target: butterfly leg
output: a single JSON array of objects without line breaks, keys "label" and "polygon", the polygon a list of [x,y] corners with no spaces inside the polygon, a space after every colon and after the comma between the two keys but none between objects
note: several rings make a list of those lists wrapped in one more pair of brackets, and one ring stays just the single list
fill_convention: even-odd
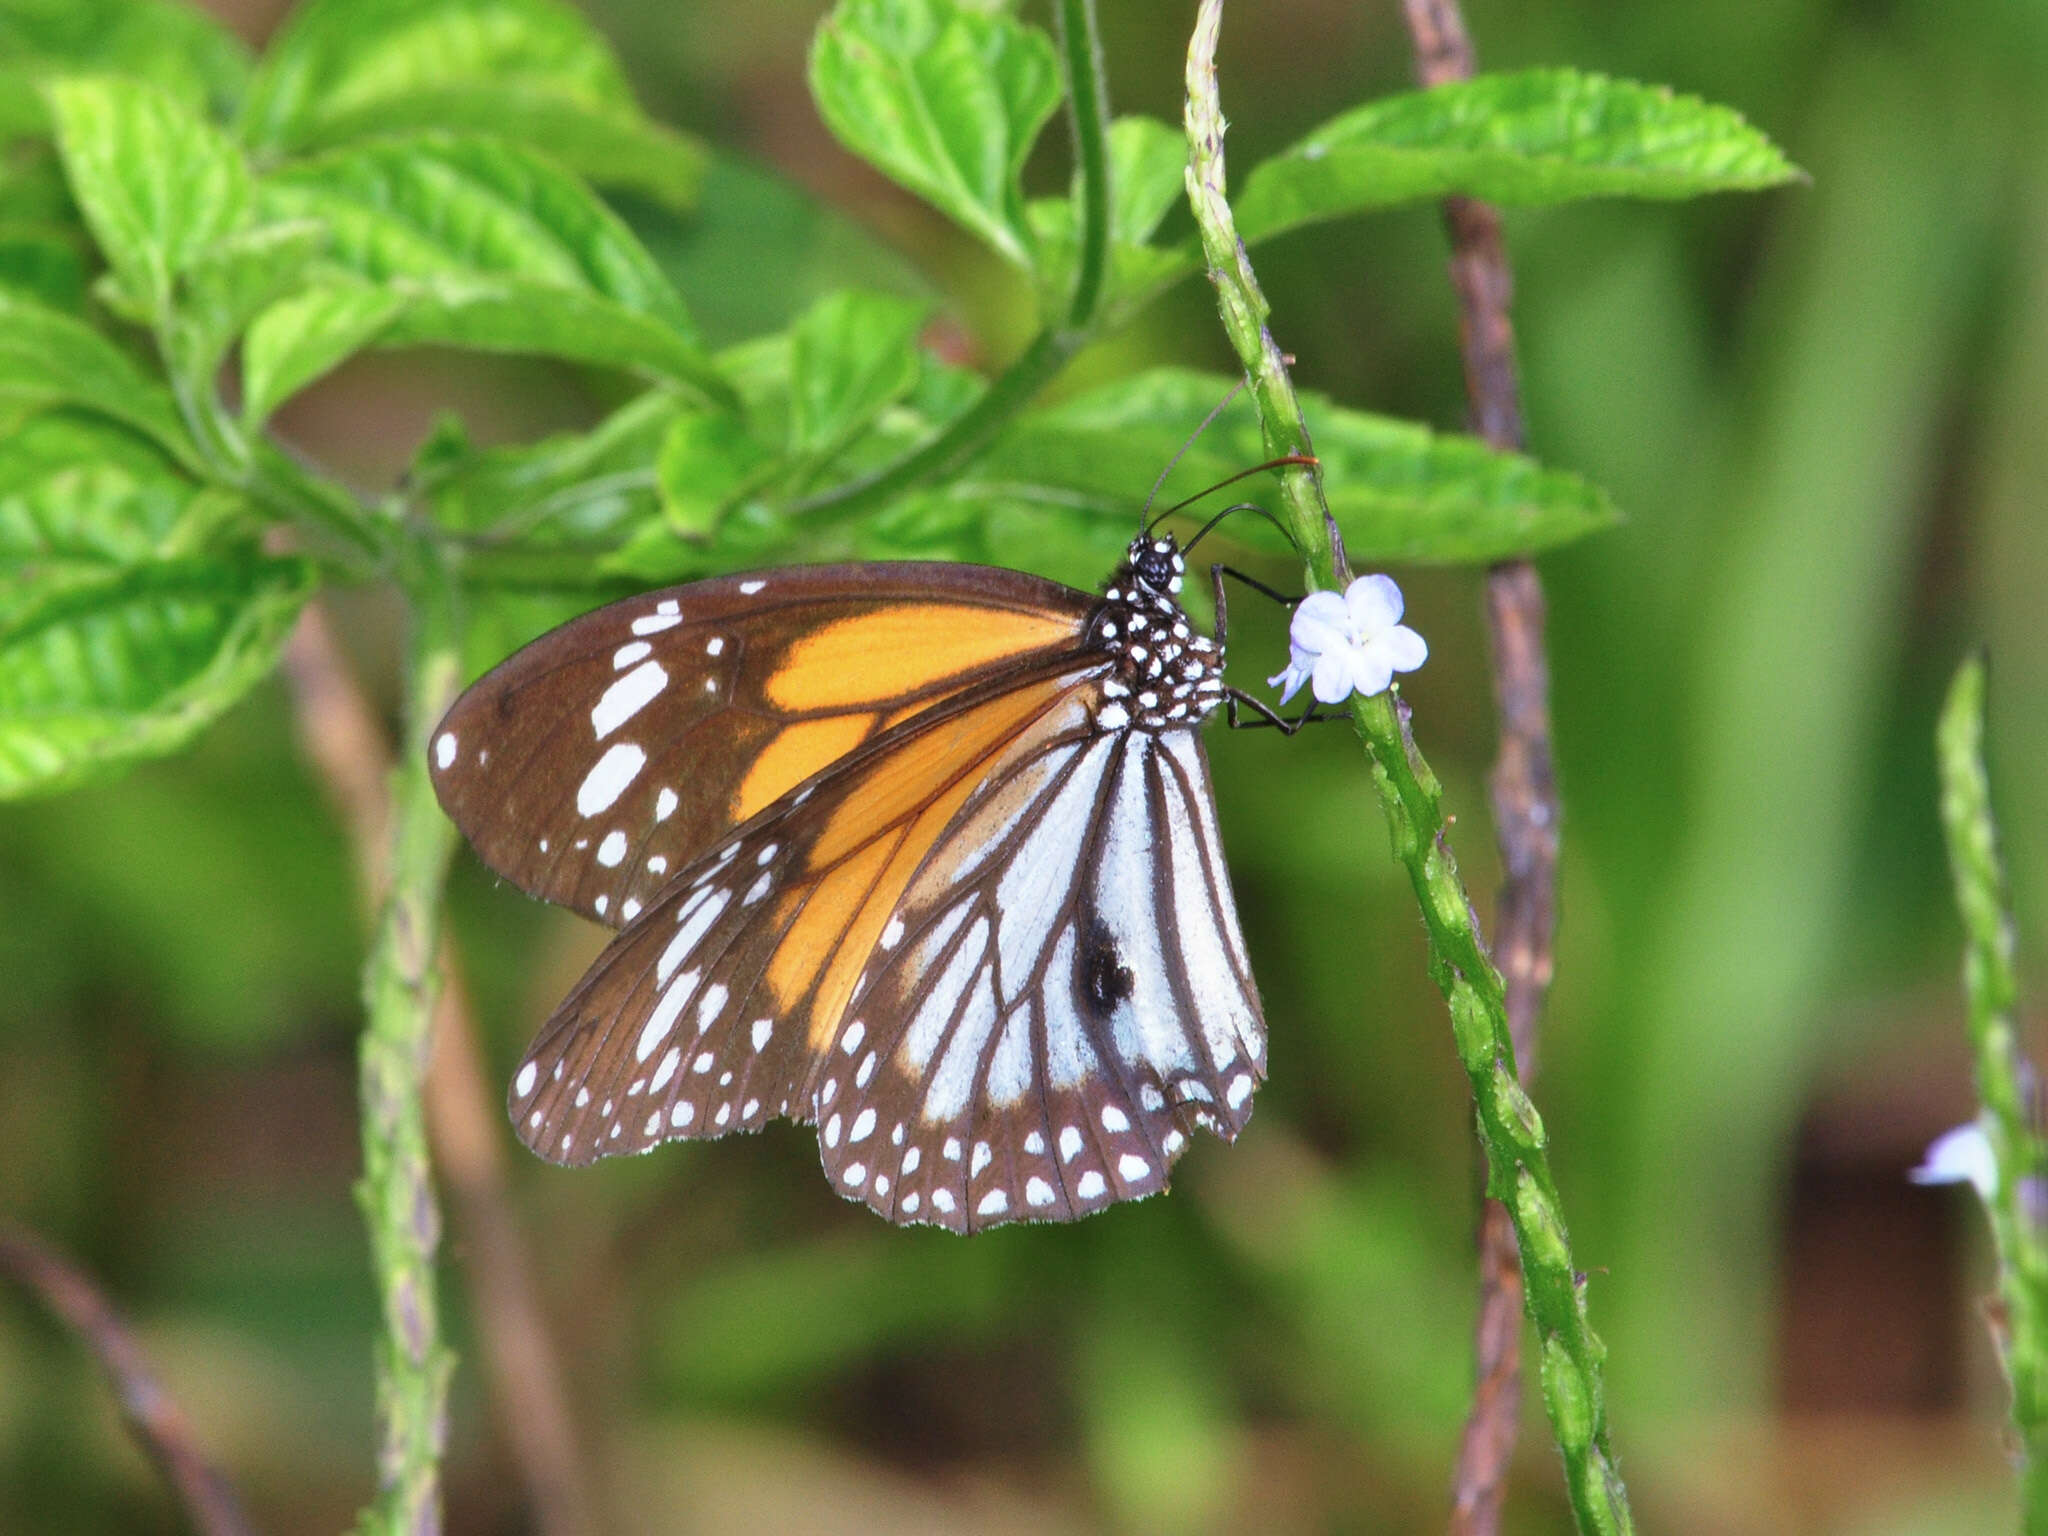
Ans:
[{"label": "butterfly leg", "polygon": [[[1308,724],[1346,721],[1349,715],[1320,713],[1320,702],[1312,701],[1302,715],[1291,719],[1280,714],[1254,695],[1233,687],[1226,690],[1226,725],[1234,730],[1276,728],[1289,737]],[[1246,720],[1241,717],[1240,709],[1249,710],[1260,718]]]},{"label": "butterfly leg", "polygon": [[1303,600],[1301,595],[1289,596],[1234,568],[1220,562],[1210,566],[1215,608],[1214,638],[1219,647],[1225,646],[1227,635],[1227,614],[1226,591],[1222,581],[1227,576],[1264,595],[1284,607],[1291,608]]},{"label": "butterfly leg", "polygon": [[[1290,736],[1307,724],[1344,720],[1347,715],[1319,713],[1319,702],[1312,700],[1301,716],[1290,719],[1281,715],[1255,696],[1233,687],[1226,690],[1226,722],[1231,730],[1275,728]],[[1219,563],[1211,565],[1215,610],[1215,640],[1220,648],[1227,638],[1227,604],[1224,577],[1229,576],[1285,607],[1292,608],[1303,600],[1299,594],[1291,597],[1227,565]],[[1242,719],[1241,710],[1248,709],[1260,718]]]}]

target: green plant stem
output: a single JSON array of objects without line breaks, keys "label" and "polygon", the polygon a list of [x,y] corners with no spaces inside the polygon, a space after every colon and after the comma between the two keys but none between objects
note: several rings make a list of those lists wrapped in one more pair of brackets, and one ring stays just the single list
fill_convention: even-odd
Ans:
[{"label": "green plant stem", "polygon": [[836,522],[854,519],[929,481],[944,479],[974,459],[1090,338],[1061,326],[1043,328],[1024,351],[969,408],[904,456],[867,474],[789,504],[789,516]]},{"label": "green plant stem", "polygon": [[790,516],[837,522],[857,518],[920,485],[948,478],[973,461],[1095,335],[1107,286],[1110,206],[1106,87],[1094,0],[1060,0],[1058,14],[1077,164],[1076,223],[1079,254],[1075,287],[1063,318],[1042,328],[1019,356],[971,406],[920,445],[866,475],[797,500],[785,508]]},{"label": "green plant stem", "polygon": [[[1351,703],[1392,837],[1393,851],[1410,875],[1428,933],[1431,972],[1449,1004],[1457,1050],[1471,1086],[1488,1167],[1488,1192],[1507,1206],[1527,1279],[1526,1306],[1540,1338],[1542,1394],[1565,1465],[1567,1488],[1579,1531],[1611,1536],[1634,1530],[1625,1490],[1611,1455],[1604,1400],[1604,1350],[1587,1317],[1583,1279],[1575,1269],[1539,1114],[1517,1079],[1502,981],[1483,948],[1477,918],[1444,835],[1441,786],[1413,742],[1406,703],[1390,691]],[[1226,195],[1222,116],[1214,67],[1223,0],[1203,0],[1190,43],[1187,73],[1188,190],[1225,327],[1246,370],[1271,456],[1313,452],[1284,359],[1264,323],[1269,311],[1236,231]],[[1349,574],[1314,468],[1295,468],[1283,475],[1281,513],[1315,587],[1340,589]]]},{"label": "green plant stem", "polygon": [[1079,245],[1075,282],[1067,317],[1068,328],[1085,333],[1095,325],[1106,286],[1111,229],[1108,139],[1109,108],[1094,0],[1060,0],[1057,15],[1060,44],[1068,79],[1068,100],[1076,163],[1075,211]]},{"label": "green plant stem", "polygon": [[2014,930],[2009,913],[1983,755],[1986,667],[1980,655],[1959,667],[1944,704],[1937,730],[1942,815],[1957,901],[1966,936],[1963,972],[1983,1131],[1993,1151],[1998,1183],[1986,1201],[1998,1256],[2002,1328],[1994,1328],[2012,1390],[2012,1421],[2021,1448],[2025,1529],[2048,1533],[2048,1318],[2048,1246],[2037,1211],[2048,1184],[2048,1146],[2037,1128],[2035,1075],[2018,1044],[2015,1026]]},{"label": "green plant stem", "polygon": [[361,1529],[377,1536],[425,1536],[440,1529],[439,1465],[446,1434],[446,1393],[454,1358],[440,1339],[434,1263],[441,1228],[428,1154],[423,1098],[438,980],[435,964],[442,883],[454,844],[454,830],[438,806],[427,771],[430,735],[456,693],[460,678],[451,586],[434,553],[415,545],[406,581],[416,627],[409,672],[405,750],[394,775],[388,888],[365,974],[367,1022],[360,1055],[365,1170],[357,1192],[368,1225],[383,1326],[376,1348],[379,1489]]}]

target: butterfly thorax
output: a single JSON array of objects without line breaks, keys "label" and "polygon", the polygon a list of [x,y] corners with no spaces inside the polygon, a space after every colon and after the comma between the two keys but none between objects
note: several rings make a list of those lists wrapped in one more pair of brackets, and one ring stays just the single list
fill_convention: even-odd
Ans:
[{"label": "butterfly thorax", "polygon": [[1172,537],[1139,536],[1113,574],[1089,626],[1090,643],[1113,656],[1112,673],[1100,684],[1104,701],[1094,717],[1098,728],[1117,731],[1133,725],[1151,732],[1196,728],[1224,700],[1223,649],[1215,640],[1196,631],[1177,599],[1184,580],[1184,561]]}]

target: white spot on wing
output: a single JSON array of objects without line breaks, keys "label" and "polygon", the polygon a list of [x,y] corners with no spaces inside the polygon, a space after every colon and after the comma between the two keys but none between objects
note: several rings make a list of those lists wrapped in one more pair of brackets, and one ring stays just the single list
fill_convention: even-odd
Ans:
[{"label": "white spot on wing", "polygon": [[977,1206],[977,1214],[986,1216],[1004,1213],[1008,1207],[1008,1195],[1002,1188],[994,1188],[985,1194]]},{"label": "white spot on wing", "polygon": [[659,1093],[674,1076],[680,1065],[681,1057],[681,1048],[672,1046],[664,1055],[648,1087],[649,1093]]},{"label": "white spot on wing", "polygon": [[648,660],[619,678],[608,687],[591,711],[592,727],[600,741],[634,716],[666,688],[669,673],[658,661]]},{"label": "white spot on wing", "polygon": [[1032,1008],[1027,999],[1012,1015],[999,1039],[989,1066],[986,1082],[986,1093],[990,1101],[999,1106],[1008,1106],[1023,1098],[1032,1086],[1032,1062],[1030,1042]]},{"label": "white spot on wing", "polygon": [[679,981],[666,989],[644,1026],[636,1046],[636,1059],[644,1063],[668,1035],[688,998],[689,989]]},{"label": "white spot on wing", "polygon": [[452,766],[457,756],[458,744],[456,736],[449,732],[443,732],[436,740],[436,765],[444,771]]},{"label": "white spot on wing", "polygon": [[614,804],[638,775],[646,760],[646,752],[635,743],[621,742],[610,747],[589,771],[579,786],[576,801],[578,812],[585,817],[595,816]]},{"label": "white spot on wing", "polygon": [[728,989],[723,983],[715,983],[706,989],[697,1009],[698,1030],[700,1034],[709,1029],[728,997]]},{"label": "white spot on wing", "polygon": [[678,798],[672,788],[663,785],[657,796],[656,809],[656,821],[665,821],[673,814],[678,802]]},{"label": "white spot on wing", "polygon": [[614,829],[601,841],[596,854],[599,863],[608,868],[614,868],[623,862],[627,847],[627,838],[622,830]]},{"label": "white spot on wing", "polygon": [[725,908],[728,900],[727,893],[708,887],[693,911],[686,911],[686,918],[660,958],[657,967],[657,979],[662,982],[676,969],[694,948]]},{"label": "white spot on wing", "polygon": [[671,612],[648,615],[632,620],[631,629],[636,636],[644,636],[661,632],[674,627],[681,622],[680,615]]},{"label": "white spot on wing", "polygon": [[521,1068],[515,1080],[515,1091],[518,1097],[524,1098],[532,1092],[536,1084],[538,1076],[537,1062],[528,1061]]},{"label": "white spot on wing", "polygon": [[905,1038],[904,1049],[914,1063],[921,1063],[933,1047],[923,1045],[919,1037],[943,1029],[958,1005],[962,988],[972,984],[971,994],[929,1083],[922,1115],[929,1121],[948,1121],[966,1109],[998,1014],[992,977],[981,964],[988,927],[987,919],[976,917],[953,959],[929,993]]}]

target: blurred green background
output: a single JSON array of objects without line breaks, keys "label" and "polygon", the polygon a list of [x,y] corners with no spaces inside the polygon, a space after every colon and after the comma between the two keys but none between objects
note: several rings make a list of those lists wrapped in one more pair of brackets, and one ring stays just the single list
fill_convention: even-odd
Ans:
[{"label": "blurred green background", "polygon": [[[1602,204],[1508,218],[1532,451],[1610,488],[1629,523],[1546,561],[1566,827],[1561,937],[1538,1090],[1611,1372],[1614,1436],[1645,1528],[1694,1532],[1969,1532],[2010,1526],[1998,1377],[1977,1304],[1989,1285],[1982,1225],[1964,1195],[1906,1185],[1903,1170],[1971,1105],[1929,741],[1936,699],[1965,648],[1991,647],[1991,747],[2035,1025],[2048,980],[2048,7],[2037,1],[1704,0],[1696,4],[1472,1],[1467,12],[1485,65],[1570,64],[1669,84],[1742,109],[1813,175],[1811,187],[1685,206]],[[511,1173],[606,1528],[627,1531],[1401,1531],[1439,1527],[1469,1376],[1477,1176],[1463,1080],[1355,742],[1335,733],[1211,742],[1233,871],[1273,1033],[1272,1080],[1239,1147],[1191,1152],[1171,1196],[1066,1229],[1005,1229],[969,1242],[889,1229],[826,1188],[808,1132],[789,1129],[571,1173],[516,1155]],[[266,1529],[338,1530],[370,1491],[372,1295],[356,1209],[353,1038],[362,936],[343,838],[290,746],[286,696],[273,683],[181,759],[0,817],[0,1212],[56,1239],[105,1281]],[[717,343],[779,324],[826,287],[854,280],[944,294],[972,358],[999,362],[1032,324],[1028,294],[968,241],[836,149],[809,106],[802,62],[818,4],[592,0],[651,108],[724,152],[693,219],[628,208]],[[1258,260],[1300,380],[1351,404],[1459,426],[1463,400],[1439,220],[1421,209],[1290,235]],[[0,1292],[0,1531],[173,1530],[178,1520],[82,1352],[15,1291]],[[286,413],[288,434],[366,488],[388,483],[443,406],[497,440],[595,419],[602,386],[556,368],[411,354],[358,364]],[[1393,1],[1265,0],[1232,8],[1221,55],[1234,164],[1246,166],[1345,106],[1409,82],[1409,48]],[[1476,893],[1495,879],[1483,787],[1493,731],[1476,573],[1401,572],[1432,663],[1406,685]],[[597,932],[496,886],[464,855],[452,899],[496,1082],[597,945]],[[469,1328],[468,1232],[454,1224],[444,1280],[459,1347],[449,1479],[452,1532],[535,1529]],[[1105,7],[1114,103],[1175,119],[1189,6]],[[1063,388],[1155,361],[1229,366],[1206,288],[1191,282],[1069,370]],[[1516,1532],[1570,1528],[1533,1395],[1509,1515]],[[385,708],[394,705],[394,613],[364,595],[336,604],[346,644]],[[1279,623],[1247,613],[1236,653],[1247,676],[1279,665]],[[281,6],[224,0],[210,7],[260,42]],[[1047,189],[1066,174],[1056,129],[1031,173]]]}]

